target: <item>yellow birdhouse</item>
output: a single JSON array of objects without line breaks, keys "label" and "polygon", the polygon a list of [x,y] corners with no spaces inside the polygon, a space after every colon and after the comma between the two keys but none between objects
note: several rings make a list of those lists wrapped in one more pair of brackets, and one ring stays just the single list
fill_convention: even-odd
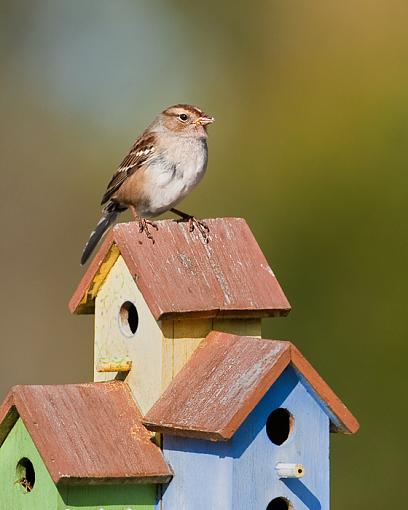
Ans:
[{"label": "yellow birdhouse", "polygon": [[236,218],[206,220],[210,229],[209,242],[205,243],[198,233],[190,232],[187,225],[168,220],[157,222],[159,230],[154,243],[139,235],[137,223],[118,224],[108,234],[70,301],[70,312],[81,314],[95,314],[95,381],[126,379],[143,413],[147,412],[186,363],[201,341],[213,330],[255,337],[261,337],[261,318],[284,315],[290,311],[290,306],[278,282],[244,219]]}]

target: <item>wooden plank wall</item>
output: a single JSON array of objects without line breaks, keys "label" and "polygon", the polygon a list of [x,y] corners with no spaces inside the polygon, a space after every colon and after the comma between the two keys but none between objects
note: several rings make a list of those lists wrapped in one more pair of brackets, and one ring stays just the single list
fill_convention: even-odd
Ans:
[{"label": "wooden plank wall", "polygon": [[[96,299],[95,314],[95,381],[115,379],[117,373],[98,373],[96,369],[100,362],[121,359],[130,359],[132,363],[132,368],[126,380],[130,387],[143,414],[147,412],[152,405],[160,396],[162,389],[161,377],[162,367],[162,333],[160,327],[150,312],[143,297],[138,289],[125,264],[122,257],[119,257],[109,274],[100,290]],[[136,307],[139,317],[139,324],[135,335],[128,337],[121,331],[119,320],[119,312],[122,305],[126,301],[131,301]]]},{"label": "wooden plank wall", "polygon": [[[97,370],[101,364],[126,360],[132,361],[132,367],[126,379],[143,414],[146,413],[175,376],[185,364],[203,339],[212,329],[250,336],[261,336],[261,319],[224,319],[220,318],[208,319],[184,319],[156,321],[153,316],[126,265],[123,259],[120,255],[96,296],[95,317],[95,364],[94,381],[112,380],[119,375],[115,372],[102,373]],[[136,306],[139,317],[139,326],[134,336],[126,337],[121,330],[118,319],[120,307],[126,301],[131,301]]]},{"label": "wooden plank wall", "polygon": [[[292,368],[288,367],[250,415],[231,440],[227,442],[215,442],[164,435],[163,444],[165,457],[177,474],[164,492],[162,510],[172,510],[176,508],[210,508],[214,510],[231,510],[266,509],[271,500],[277,497],[287,498],[296,510],[329,510],[329,419],[318,403],[301,382]],[[288,409],[294,418],[294,426],[288,439],[280,446],[273,444],[267,436],[265,424],[270,413],[279,406]],[[304,464],[305,476],[301,479],[279,479],[274,467],[279,462]]]},{"label": "wooden plank wall", "polygon": [[200,343],[212,330],[225,331],[236,334],[252,336],[261,336],[261,319],[181,319],[179,320],[171,320],[161,321],[161,327],[163,334],[162,369],[162,392],[166,389],[168,385],[190,358],[193,353]]}]

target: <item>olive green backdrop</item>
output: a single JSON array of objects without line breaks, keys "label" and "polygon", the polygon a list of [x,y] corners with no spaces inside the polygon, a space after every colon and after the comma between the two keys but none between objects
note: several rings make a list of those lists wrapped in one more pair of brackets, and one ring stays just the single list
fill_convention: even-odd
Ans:
[{"label": "olive green backdrop", "polygon": [[372,510],[404,506],[406,486],[405,475],[407,402],[406,398],[408,127],[408,3],[394,0],[220,2],[99,0],[12,0],[0,2],[0,103],[1,107],[0,156],[1,288],[0,299],[1,343],[0,398],[15,383],[56,383],[86,381],[92,377],[93,317],[70,317],[66,304],[83,271],[78,265],[81,249],[98,218],[100,198],[113,170],[132,141],[158,111],[175,102],[193,102],[217,118],[210,130],[208,173],[200,186],[182,205],[199,216],[243,216],[249,222],[294,308],[289,318],[266,321],[264,336],[293,340],[362,422],[356,437],[332,436],[332,509]]}]

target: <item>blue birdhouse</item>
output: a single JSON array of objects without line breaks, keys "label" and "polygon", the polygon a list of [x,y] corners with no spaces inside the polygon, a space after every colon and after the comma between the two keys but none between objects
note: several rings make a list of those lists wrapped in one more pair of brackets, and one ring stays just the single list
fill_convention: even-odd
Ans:
[{"label": "blue birdhouse", "polygon": [[329,431],[351,433],[358,429],[358,422],[291,342],[277,341],[238,336],[214,331],[202,343],[145,418],[145,424],[149,429],[163,434],[163,449],[165,457],[175,473],[174,479],[163,492],[163,510],[178,508],[247,510],[252,509],[278,510],[293,508],[297,510],[325,510],[329,508]]}]

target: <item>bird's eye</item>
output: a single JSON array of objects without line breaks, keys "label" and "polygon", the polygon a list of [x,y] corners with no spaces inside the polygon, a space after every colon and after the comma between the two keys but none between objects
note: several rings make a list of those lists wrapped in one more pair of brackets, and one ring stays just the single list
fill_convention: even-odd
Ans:
[{"label": "bird's eye", "polygon": [[179,115],[179,119],[184,122],[187,121],[188,117],[188,115],[184,113],[183,113]]}]

